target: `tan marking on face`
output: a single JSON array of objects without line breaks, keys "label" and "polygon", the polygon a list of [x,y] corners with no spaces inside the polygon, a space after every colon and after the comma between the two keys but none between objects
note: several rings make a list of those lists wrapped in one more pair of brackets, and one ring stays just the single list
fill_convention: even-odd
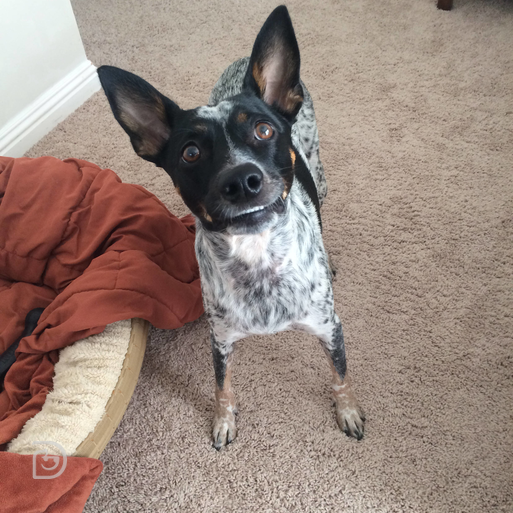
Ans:
[{"label": "tan marking on face", "polygon": [[208,127],[205,125],[198,125],[194,127],[194,130],[197,132],[206,133],[208,131]]},{"label": "tan marking on face", "polygon": [[284,190],[281,196],[284,201],[287,197],[290,191],[291,185],[286,179],[283,179],[284,186]]},{"label": "tan marking on face", "polygon": [[175,187],[175,189],[178,195],[181,196],[181,192],[179,187],[177,187],[179,186]]},{"label": "tan marking on face", "polygon": [[208,214],[204,205],[201,204],[199,205],[200,213],[199,215],[205,218],[208,222],[212,222],[212,219],[210,215]]},{"label": "tan marking on face", "polygon": [[242,112],[238,114],[237,120],[239,123],[243,123],[246,122],[248,118],[246,113]]},{"label": "tan marking on face", "polygon": [[296,166],[295,165],[296,158],[296,154],[292,148],[289,149],[289,150],[291,158],[292,163],[292,167]]}]

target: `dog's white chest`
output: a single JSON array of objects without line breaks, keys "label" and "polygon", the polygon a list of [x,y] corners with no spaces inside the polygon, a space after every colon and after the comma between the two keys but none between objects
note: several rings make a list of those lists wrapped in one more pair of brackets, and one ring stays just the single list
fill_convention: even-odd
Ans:
[{"label": "dog's white chest", "polygon": [[232,258],[241,260],[251,266],[264,265],[266,266],[272,264],[269,260],[270,253],[268,252],[270,241],[270,230],[267,230],[259,234],[238,236],[236,235],[231,238],[230,243],[230,257]]}]

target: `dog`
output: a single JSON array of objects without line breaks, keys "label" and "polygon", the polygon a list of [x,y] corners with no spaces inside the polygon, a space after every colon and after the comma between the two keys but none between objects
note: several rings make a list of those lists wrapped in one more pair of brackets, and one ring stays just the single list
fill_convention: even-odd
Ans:
[{"label": "dog", "polygon": [[334,308],[331,270],[322,239],[320,208],[326,194],[326,183],[319,155],[319,140],[312,100],[300,77],[300,53],[290,17],[286,6],[279,6],[271,13],[258,34],[250,57],[240,59],[226,69],[214,87],[208,105],[184,111],[140,77],[115,67],[101,66],[97,71],[114,116],[128,135],[137,154],[165,170],[170,176],[178,193],[196,218],[196,253],[200,271],[203,300],[209,322],[215,377],[215,409],[212,434],[214,447],[219,450],[236,438],[236,402],[231,383],[233,350],[236,342],[250,335],[271,334],[292,329],[311,333],[319,338],[330,362],[337,423],[343,432],[359,440],[363,437],[365,417],[357,401],[348,377],[342,326]]}]

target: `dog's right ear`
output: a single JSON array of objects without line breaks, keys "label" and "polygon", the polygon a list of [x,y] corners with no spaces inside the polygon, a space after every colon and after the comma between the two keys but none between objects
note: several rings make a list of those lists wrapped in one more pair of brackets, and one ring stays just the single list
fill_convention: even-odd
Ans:
[{"label": "dog's right ear", "polygon": [[115,117],[125,131],[129,136],[135,151],[141,157],[158,165],[161,153],[171,134],[174,115],[180,110],[178,106],[160,93],[146,81],[134,74],[112,66],[101,66],[97,71],[103,88]]},{"label": "dog's right ear", "polygon": [[283,5],[276,8],[269,16],[260,31],[255,41],[244,81],[244,88],[254,93],[269,105],[275,108],[283,115],[290,120],[294,120],[301,107],[303,100],[303,89],[300,82],[300,54],[292,23],[287,8]]}]

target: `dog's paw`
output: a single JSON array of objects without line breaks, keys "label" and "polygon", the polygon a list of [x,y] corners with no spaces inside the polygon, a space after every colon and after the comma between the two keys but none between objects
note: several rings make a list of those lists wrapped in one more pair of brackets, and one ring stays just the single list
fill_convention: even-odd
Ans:
[{"label": "dog's paw", "polygon": [[350,406],[346,404],[336,404],[336,416],[339,427],[347,436],[356,438],[357,440],[361,440],[364,435],[364,430],[365,416],[363,410],[358,406]]},{"label": "dog's paw", "polygon": [[226,411],[221,415],[217,415],[214,417],[212,437],[213,435],[213,447],[218,450],[232,442],[235,438],[237,433],[234,413]]}]

